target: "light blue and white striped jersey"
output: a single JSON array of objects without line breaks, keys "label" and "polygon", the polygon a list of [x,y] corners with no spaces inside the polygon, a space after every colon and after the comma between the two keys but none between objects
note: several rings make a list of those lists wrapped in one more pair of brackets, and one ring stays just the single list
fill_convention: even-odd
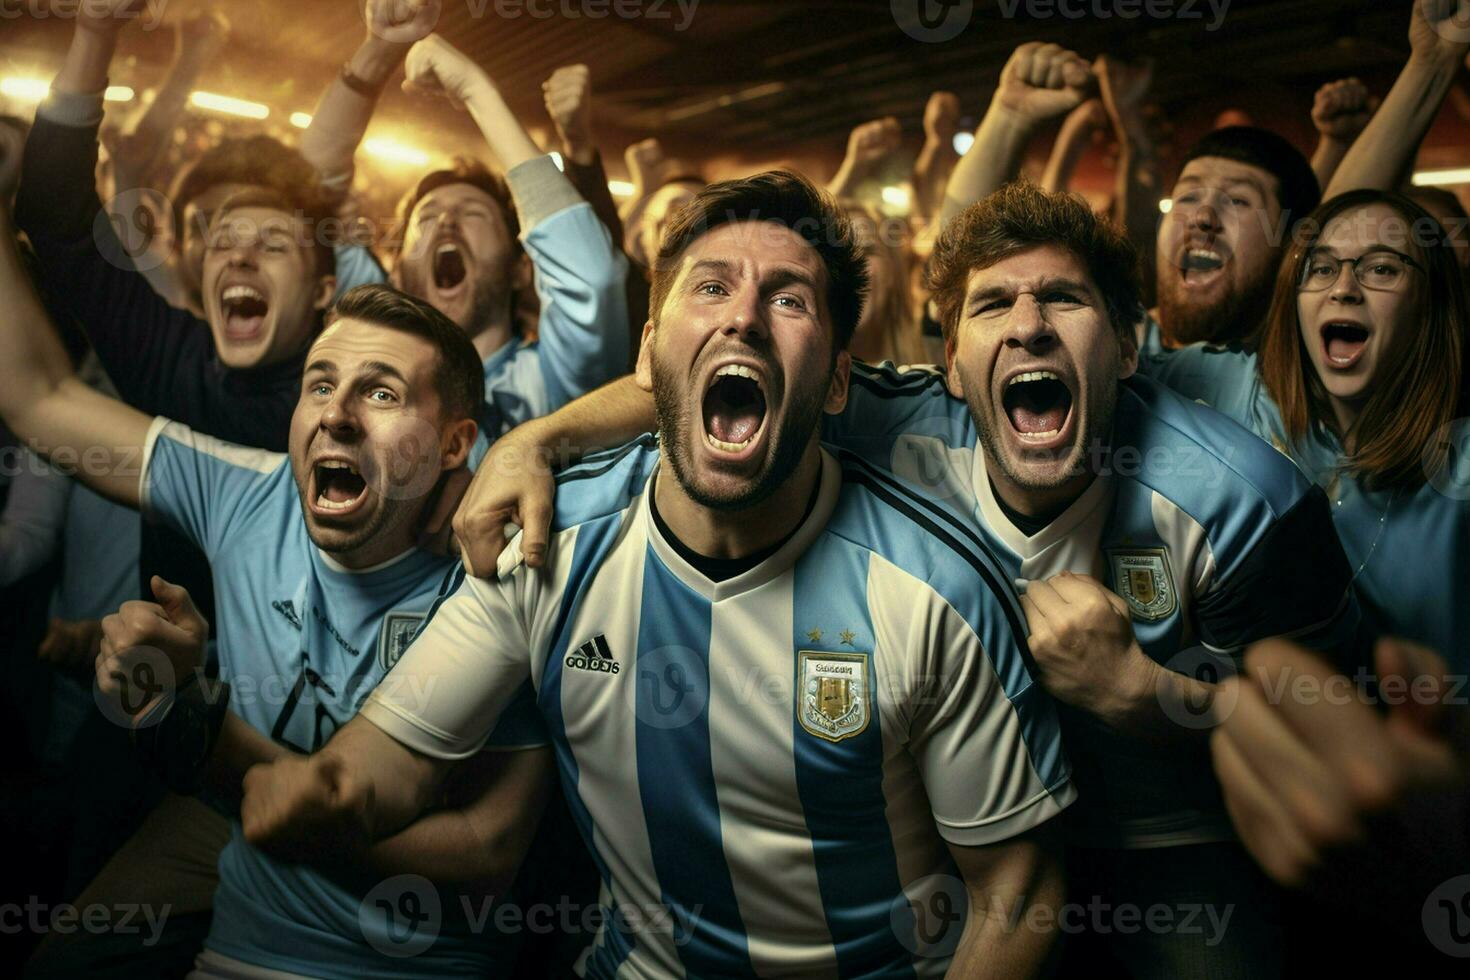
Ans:
[{"label": "light blue and white striped jersey", "polygon": [[[717,583],[692,568],[660,533],[649,506],[660,454],[650,436],[561,475],[546,569],[526,569],[515,541],[503,554],[498,581],[467,579],[440,606],[362,714],[400,742],[437,758],[458,758],[477,751],[499,713],[529,677],[554,746],[566,799],[602,877],[601,905],[610,911],[578,970],[597,978],[805,976],[926,977],[942,975],[961,926],[953,921],[946,951],[912,911],[952,897],[958,875],[945,845],[992,845],[1037,827],[1074,799],[1052,702],[1033,677],[1019,602],[975,536],[863,461],[826,455],[814,507],[792,537],[759,566]],[[410,704],[404,696],[435,680],[429,700]]]},{"label": "light blue and white striped jersey", "polygon": [[[943,376],[929,369],[903,371],[854,363],[846,411],[826,418],[825,438],[889,469],[919,493],[952,509],[978,533],[1014,580],[1043,580],[1066,570],[1099,578],[1127,601],[1137,642],[1153,660],[1193,674],[1203,661],[1201,648],[1231,655],[1265,635],[1295,634],[1311,645],[1335,651],[1355,642],[1359,616],[1322,495],[1290,464],[1234,422],[1143,378],[1120,384],[1109,461],[1078,499],[1034,536],[1015,527],[996,500],[973,418],[965,402],[948,394]],[[1063,710],[1080,801],[1067,820],[1076,842],[1104,846],[1171,846],[1233,838],[1205,746],[1188,756],[1118,735],[1089,716]]]},{"label": "light blue and white striped jersey", "polygon": [[[278,743],[302,754],[316,750],[352,716],[404,650],[458,562],[415,549],[374,569],[348,570],[318,550],[308,536],[288,456],[221,442],[159,417],[149,430],[141,485],[142,507],[148,517],[166,522],[197,543],[210,561],[216,589],[216,630],[220,677],[232,685],[231,710]],[[395,948],[390,936],[370,934],[379,920],[358,915],[364,898],[308,867],[279,862],[247,844],[235,818],[230,841],[221,853],[212,924],[206,947],[255,966],[313,976],[352,978],[382,973],[384,960],[373,948]],[[477,937],[446,930],[426,953],[394,963],[393,973],[404,978],[504,971],[515,948],[493,932]],[[510,711],[493,742],[498,746],[546,744],[533,711]]]},{"label": "light blue and white striped jersey", "polygon": [[1470,456],[1466,452],[1467,421],[1458,419],[1451,431],[1439,435],[1450,442],[1451,460],[1416,489],[1368,490],[1342,469],[1343,449],[1337,437],[1324,426],[1314,426],[1299,443],[1291,446],[1278,409],[1259,376],[1256,354],[1197,345],[1140,361],[1140,369],[1186,396],[1199,400],[1234,418],[1290,457],[1326,492],[1331,502],[1333,520],[1354,572],[1354,581],[1369,631],[1404,637],[1428,645],[1445,656],[1455,671],[1470,671],[1470,607],[1462,584],[1470,580]]}]

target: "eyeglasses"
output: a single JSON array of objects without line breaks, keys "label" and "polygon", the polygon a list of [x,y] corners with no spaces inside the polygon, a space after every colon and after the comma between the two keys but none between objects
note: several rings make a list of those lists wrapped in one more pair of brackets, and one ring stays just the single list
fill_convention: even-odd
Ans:
[{"label": "eyeglasses", "polygon": [[1423,267],[1409,256],[1387,249],[1380,249],[1365,254],[1354,260],[1341,259],[1325,252],[1314,252],[1305,262],[1298,284],[1299,291],[1308,292],[1322,291],[1333,287],[1339,279],[1342,265],[1350,265],[1355,279],[1363,288],[1381,291],[1393,291],[1399,289],[1407,279],[1409,270],[1414,269],[1423,272]]}]

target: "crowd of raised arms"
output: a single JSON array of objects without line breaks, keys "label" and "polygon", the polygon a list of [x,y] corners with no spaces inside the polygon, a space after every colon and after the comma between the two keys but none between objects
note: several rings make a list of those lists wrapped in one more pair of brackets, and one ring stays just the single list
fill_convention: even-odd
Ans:
[{"label": "crowd of raised arms", "polygon": [[[777,169],[709,184],[649,139],[627,148],[634,193],[616,204],[594,144],[589,70],[565,66],[542,85],[557,146],[539,147],[486,71],[435,32],[438,0],[366,0],[367,38],[323,95],[297,150],[264,135],[223,138],[172,172],[162,248],[122,240],[103,203],[157,173],[193,75],[222,54],[229,25],[212,13],[184,24],[172,77],[101,169],[104,94],[130,0],[82,3],[66,58],[32,120],[0,119],[0,411],[13,452],[0,533],[0,575],[12,595],[42,567],[58,568],[38,603],[11,606],[7,751],[40,775],[2,809],[23,868],[0,899],[0,930],[22,923],[27,977],[1082,977],[1463,976],[1470,950],[1470,461],[1466,215],[1452,194],[1409,186],[1404,177],[1470,49],[1470,0],[1404,3],[1412,54],[1386,93],[1347,78],[1317,92],[1313,156],[1263,127],[1220,125],[1162,173],[1146,121],[1150,69],[1099,53],[1026,42],[1009,55],[964,155],[954,149],[961,99],[933,93],[907,217],[888,217],[857,194],[901,139],[894,118],[859,125],[832,180]],[[408,92],[447,99],[474,120],[485,152],[415,178],[385,245],[321,233],[352,209],[353,159],[385,84],[402,71]],[[1066,188],[1094,129],[1117,141],[1115,191],[1105,214]],[[1064,119],[1040,183],[1020,178],[1033,137]],[[109,910],[98,928],[67,927],[62,911]]]}]

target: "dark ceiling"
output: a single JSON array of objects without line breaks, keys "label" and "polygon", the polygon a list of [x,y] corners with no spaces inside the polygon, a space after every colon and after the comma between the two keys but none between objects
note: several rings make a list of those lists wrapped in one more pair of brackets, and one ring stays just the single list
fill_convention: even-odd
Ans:
[{"label": "dark ceiling", "polygon": [[[975,0],[968,28],[951,40],[925,44],[901,30],[893,12],[916,0],[698,0],[691,10],[674,0],[445,0],[439,31],[488,69],[526,120],[545,125],[539,84],[556,66],[581,61],[592,67],[600,140],[615,176],[627,140],[657,134],[678,153],[749,160],[804,157],[835,162],[847,132],[861,121],[892,114],[916,140],[927,94],[943,87],[959,93],[967,112],[980,111],[1009,52],[1025,39],[1053,40],[1091,55],[1152,56],[1156,62],[1154,97],[1168,118],[1203,127],[1221,108],[1239,106],[1305,140],[1312,92],[1323,81],[1356,73],[1381,93],[1407,53],[1408,4],[1363,0],[1232,0],[1215,31],[1210,0],[1147,0],[1151,8],[1175,10],[1173,17],[1124,19],[1116,12],[1144,8],[1144,0]],[[353,0],[233,0],[224,6],[235,30],[226,54],[200,86],[268,102],[281,114],[307,109],[363,34]],[[0,0],[0,7],[23,15],[0,20],[0,72],[55,69],[69,34],[69,23],[25,15],[39,0]],[[385,97],[380,118],[426,139],[472,139],[467,122],[447,109],[392,91]],[[173,44],[171,30],[128,29],[114,81],[144,87],[155,82]],[[196,5],[194,0],[153,0],[171,24]],[[1004,16],[1005,10],[1059,11],[1051,17]],[[633,19],[610,14],[615,9],[644,11]],[[1088,12],[1077,19],[1059,10]]]}]

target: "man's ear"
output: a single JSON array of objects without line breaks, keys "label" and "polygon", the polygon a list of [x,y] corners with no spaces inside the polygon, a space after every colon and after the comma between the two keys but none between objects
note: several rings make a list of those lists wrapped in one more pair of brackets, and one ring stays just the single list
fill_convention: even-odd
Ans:
[{"label": "man's ear", "polygon": [[452,470],[464,465],[473,446],[478,432],[478,424],[472,419],[459,419],[446,428],[441,438],[441,469],[445,471]]},{"label": "man's ear", "polygon": [[1124,380],[1134,375],[1138,368],[1140,355],[1137,343],[1131,327],[1126,336],[1119,335],[1120,353],[1120,365],[1119,380]]},{"label": "man's ear", "polygon": [[653,372],[652,363],[655,328],[651,318],[644,324],[635,370],[635,381],[642,390],[652,393],[653,388]]},{"label": "man's ear", "polygon": [[851,354],[845,350],[838,354],[824,406],[824,411],[829,414],[840,414],[846,406],[849,389],[851,365]]},{"label": "man's ear", "polygon": [[320,277],[316,284],[316,289],[313,301],[313,308],[319,311],[324,310],[331,306],[337,290],[335,275],[328,274]]},{"label": "man's ear", "polygon": [[965,396],[963,382],[957,367],[957,338],[951,337],[945,339],[945,353],[946,369],[945,374],[947,391],[954,397],[963,400]]},{"label": "man's ear", "polygon": [[513,289],[519,292],[534,290],[534,267],[527,253],[523,251],[512,261],[510,272],[510,280]]}]

